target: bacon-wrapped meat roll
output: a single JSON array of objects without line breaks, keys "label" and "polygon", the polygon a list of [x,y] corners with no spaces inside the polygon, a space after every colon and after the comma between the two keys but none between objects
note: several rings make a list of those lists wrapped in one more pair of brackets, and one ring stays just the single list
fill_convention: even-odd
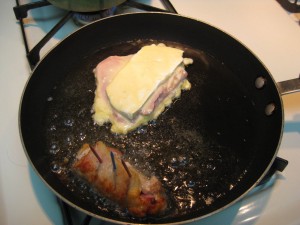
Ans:
[{"label": "bacon-wrapped meat roll", "polygon": [[143,217],[147,215],[155,215],[160,214],[167,208],[167,202],[165,193],[160,181],[154,176],[149,178],[142,174],[128,163],[122,160],[122,153],[116,149],[107,146],[102,142],[98,141],[94,147],[84,144],[81,148],[78,153],[73,167],[78,174],[89,182],[98,191],[104,196],[117,203],[122,207],[127,208],[132,215],[139,217]]}]

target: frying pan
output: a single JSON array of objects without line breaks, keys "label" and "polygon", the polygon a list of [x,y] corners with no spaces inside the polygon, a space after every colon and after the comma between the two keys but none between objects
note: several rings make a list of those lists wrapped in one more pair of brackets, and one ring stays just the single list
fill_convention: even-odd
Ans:
[{"label": "frying pan", "polygon": [[[213,214],[233,204],[244,196],[264,178],[275,160],[280,143],[283,129],[283,112],[281,94],[300,90],[300,81],[296,79],[276,84],[269,72],[258,58],[246,47],[229,35],[205,23],[181,16],[165,13],[136,13],[106,18],[86,26],[69,36],[47,54],[35,68],[25,88],[20,108],[20,131],[26,155],[40,177],[58,197],[69,204],[95,217],[118,223],[181,223],[193,221]],[[93,123],[91,110],[96,86],[93,70],[100,61],[111,55],[126,55],[136,53],[142,46],[154,43],[164,43],[184,50],[184,57],[191,57],[195,62],[187,68],[188,78],[192,85],[191,90],[185,92],[156,120],[126,135],[115,135],[110,132],[110,125],[98,126]],[[99,195],[87,184],[74,175],[70,167],[77,151],[84,142],[92,144],[99,140],[124,152],[126,159],[147,175],[154,174],[161,180],[168,196],[169,206],[165,214],[153,217],[135,218]]]}]

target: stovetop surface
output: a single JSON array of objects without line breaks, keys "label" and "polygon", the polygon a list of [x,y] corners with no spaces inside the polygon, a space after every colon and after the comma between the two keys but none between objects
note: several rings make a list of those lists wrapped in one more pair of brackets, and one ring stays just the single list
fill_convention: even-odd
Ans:
[{"label": "stovetop surface", "polygon": [[[63,224],[63,222],[56,198],[31,167],[24,153],[19,135],[18,120],[19,105],[23,90],[30,73],[30,68],[26,59],[24,47],[19,25],[13,14],[14,1],[2,1],[0,9],[2,31],[0,37],[1,52],[0,83],[1,122],[0,131],[1,144],[0,181],[0,224],[32,224]],[[213,1],[172,0],[173,5],[179,13],[208,23],[222,30],[236,38],[246,45],[263,63],[269,70],[276,82],[298,77],[300,72],[300,27],[297,21],[274,0],[267,0],[237,1],[233,0]],[[300,166],[300,93],[282,96],[285,112],[285,127],[278,155],[290,161],[283,173],[277,175],[259,191],[251,193],[243,199],[232,206],[217,214],[194,223],[198,225],[207,224],[284,224],[289,225],[300,224],[300,194],[299,190],[300,180],[298,173]],[[65,12],[50,6],[39,11],[35,8],[24,21],[28,32],[29,46],[32,48]],[[58,32],[46,47],[42,50],[41,55],[45,54],[64,37],[78,27],[70,20],[65,30]],[[146,1],[154,6],[162,7],[158,1]],[[91,224],[99,224],[99,220],[93,220]],[[27,2],[31,0],[23,0]]]}]

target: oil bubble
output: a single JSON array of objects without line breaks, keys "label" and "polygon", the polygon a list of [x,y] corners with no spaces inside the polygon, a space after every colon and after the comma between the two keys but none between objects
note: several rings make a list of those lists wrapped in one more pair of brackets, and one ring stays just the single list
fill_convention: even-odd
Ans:
[{"label": "oil bubble", "polygon": [[187,187],[191,188],[195,186],[195,182],[194,181],[190,181],[187,183]]},{"label": "oil bubble", "polygon": [[146,134],[147,133],[147,129],[143,127],[139,127],[141,128],[138,128],[137,133],[140,134]]},{"label": "oil bubble", "polygon": [[53,96],[52,98],[51,96],[47,98],[47,100],[48,102],[53,101]]},{"label": "oil bubble", "polygon": [[82,117],[85,116],[86,110],[86,108],[84,108],[80,110],[77,115],[78,117]]},{"label": "oil bubble", "polygon": [[79,138],[82,142],[86,137],[86,134],[82,132],[80,132],[79,134]]},{"label": "oil bubble", "polygon": [[178,151],[179,150],[183,149],[183,146],[179,145],[175,145],[177,146],[175,147]]},{"label": "oil bubble", "polygon": [[152,120],[148,123],[150,127],[155,127],[157,125],[157,121],[156,120]]},{"label": "oil bubble", "polygon": [[162,180],[166,182],[169,180],[166,176],[165,177],[164,176]]},{"label": "oil bubble", "polygon": [[171,160],[171,164],[173,164],[177,162],[177,160],[174,156]]},{"label": "oil bubble", "polygon": [[178,163],[177,158],[173,157],[170,161],[171,167],[173,168],[177,168],[178,167]]},{"label": "oil bubble", "polygon": [[65,144],[71,146],[73,144],[74,140],[74,136],[72,135],[68,136],[67,136],[65,140]]},{"label": "oil bubble", "polygon": [[51,165],[51,171],[57,174],[60,174],[62,171],[61,165],[60,167],[59,165],[55,163]]},{"label": "oil bubble", "polygon": [[51,125],[50,127],[50,131],[56,131],[56,126],[55,125]]},{"label": "oil bubble", "polygon": [[72,127],[73,126],[75,121],[74,120],[70,118],[71,119],[67,119],[64,121],[64,125],[70,127]]},{"label": "oil bubble", "polygon": [[60,150],[60,149],[59,145],[55,142],[53,142],[50,146],[49,152],[52,154],[57,154]]},{"label": "oil bubble", "polygon": [[185,166],[188,162],[188,160],[186,156],[180,156],[179,155],[178,160],[180,166]]}]

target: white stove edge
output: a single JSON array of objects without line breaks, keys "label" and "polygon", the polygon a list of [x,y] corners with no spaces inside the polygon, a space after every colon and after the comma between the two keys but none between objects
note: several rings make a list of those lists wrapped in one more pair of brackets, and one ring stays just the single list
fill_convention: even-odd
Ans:
[{"label": "white stove edge", "polygon": [[[21,143],[18,131],[18,109],[22,92],[29,75],[30,70],[26,60],[24,48],[19,25],[14,17],[12,9],[15,1],[3,1],[1,5],[1,23],[3,30],[0,36],[1,53],[0,84],[1,123],[0,130],[1,145],[0,178],[0,224],[63,224],[59,209],[51,206],[57,204],[54,196],[31,168],[25,156]],[[229,33],[246,45],[257,55],[270,71],[276,81],[295,78],[300,72],[299,56],[300,46],[299,40],[300,34],[300,28],[280,7],[274,0],[239,1],[225,0],[221,2],[201,1],[186,1],[172,0],[173,5],[181,14],[200,19]],[[300,135],[300,93],[282,97],[286,115],[285,129],[279,151],[279,156],[288,159],[290,163],[284,172],[278,176],[273,185],[260,192],[248,196],[229,208],[209,218],[196,222],[198,224],[227,224],[300,224],[300,216],[298,212],[300,205],[300,195],[298,190],[300,179],[297,173],[300,169],[299,156],[300,145],[299,140]],[[188,9],[187,4],[193,5]],[[269,35],[265,34],[267,29]]]}]

